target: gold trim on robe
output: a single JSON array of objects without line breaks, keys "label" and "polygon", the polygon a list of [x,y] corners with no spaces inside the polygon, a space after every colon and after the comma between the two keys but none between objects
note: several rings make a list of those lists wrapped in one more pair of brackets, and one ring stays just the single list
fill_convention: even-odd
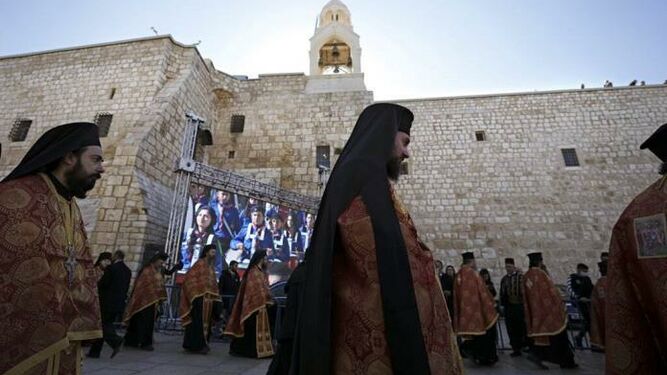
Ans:
[{"label": "gold trim on robe", "polygon": [[244,327],[244,322],[255,313],[257,313],[256,322],[256,350],[258,358],[262,358],[270,356],[274,354],[270,329],[267,306],[273,304],[266,275],[258,266],[254,266],[247,270],[245,275],[241,283],[238,294],[228,321],[224,334],[236,337],[244,337],[246,333]]},{"label": "gold trim on robe", "polygon": [[530,267],[523,277],[522,293],[523,291],[525,319],[528,337],[534,338],[535,345],[545,346],[549,345],[548,337],[557,335],[567,328],[567,316],[565,305],[559,292],[549,277],[544,271],[537,267]]},{"label": "gold trim on robe", "polygon": [[454,301],[455,313],[454,330],[458,336],[476,336],[485,335],[489,329],[493,327],[496,323],[499,315],[495,307],[495,301],[480,275],[474,269],[464,264],[456,275],[454,286]]},{"label": "gold trim on robe", "polygon": [[0,184],[0,272],[3,276],[0,280],[0,327],[7,349],[0,352],[0,373],[11,371],[17,373],[28,371],[43,373],[53,372],[76,373],[80,370],[80,341],[102,337],[96,275],[81,214],[75,200],[68,201],[59,195],[48,177],[41,173],[22,177]]}]

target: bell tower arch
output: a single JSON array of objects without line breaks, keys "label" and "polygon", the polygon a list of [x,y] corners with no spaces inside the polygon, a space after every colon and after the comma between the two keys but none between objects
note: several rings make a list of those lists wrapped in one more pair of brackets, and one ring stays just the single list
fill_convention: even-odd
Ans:
[{"label": "bell tower arch", "polygon": [[350,11],[345,4],[338,0],[330,0],[323,8],[318,19],[318,25],[313,36],[310,40],[310,75],[357,73],[361,73],[359,35],[354,32],[352,24]]},{"label": "bell tower arch", "polygon": [[358,35],[354,32],[351,20],[351,13],[345,4],[339,0],[330,0],[323,8],[319,14],[317,26],[314,34],[310,39],[310,81],[307,90],[317,92],[365,90],[361,65],[361,49]]}]

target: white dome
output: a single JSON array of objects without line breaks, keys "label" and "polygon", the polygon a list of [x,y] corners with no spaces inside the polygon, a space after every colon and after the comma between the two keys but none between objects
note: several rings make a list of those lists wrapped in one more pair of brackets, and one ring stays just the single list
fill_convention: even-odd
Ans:
[{"label": "white dome", "polygon": [[350,12],[348,8],[344,3],[339,0],[330,0],[323,8],[320,14],[319,21],[319,27],[323,27],[329,24],[334,23],[339,23],[351,26],[351,16]]}]

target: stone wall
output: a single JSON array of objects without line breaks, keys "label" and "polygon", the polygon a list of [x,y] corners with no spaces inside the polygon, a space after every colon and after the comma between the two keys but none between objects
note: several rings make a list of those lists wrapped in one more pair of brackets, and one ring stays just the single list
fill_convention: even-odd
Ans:
[{"label": "stone wall", "polygon": [[[408,175],[401,179],[398,190],[412,214],[420,232],[439,258],[459,268],[461,251],[475,251],[479,268],[489,268],[497,281],[504,273],[503,257],[514,257],[521,268],[528,268],[527,252],[544,251],[545,262],[556,282],[563,282],[579,262],[587,263],[595,275],[600,252],[607,251],[612,226],[630,200],[657,178],[658,159],[649,152],[639,150],[639,145],[661,124],[667,122],[667,85],[630,88],[601,89],[400,101],[415,113]],[[565,167],[561,148],[575,148],[581,167]],[[475,131],[485,131],[486,141],[476,141]]]},{"label": "stone wall", "polygon": [[[330,145],[330,156],[335,162],[335,148],[342,148],[363,108],[373,102],[372,92],[366,91],[308,94],[304,92],[309,77],[302,74],[278,74],[274,75],[260,75],[259,79],[240,81],[230,96],[218,102],[217,113],[218,121],[213,129],[214,145],[209,148],[209,165],[237,171],[260,168],[278,168],[281,172],[280,185],[284,188],[311,195],[318,195],[318,170],[316,164],[316,146]],[[231,115],[245,115],[245,127],[243,133],[230,133]],[[234,151],[234,158],[229,158],[229,151]]]},{"label": "stone wall", "polygon": [[[175,162],[180,153],[185,114],[189,110],[206,119],[215,145],[198,149],[197,157],[210,165],[235,171],[303,194],[319,195],[315,147],[329,145],[333,165],[336,149],[343,147],[360,112],[373,101],[372,91],[307,93],[308,76],[301,74],[262,75],[257,79],[237,78],[216,70],[211,62],[203,59],[195,48],[181,45],[167,36],[0,58],[0,137],[4,146],[0,166],[0,178],[12,169],[39,135],[52,126],[73,121],[92,121],[98,112],[114,114],[110,132],[103,140],[107,173],[81,205],[89,229],[93,252],[126,250],[131,267],[138,267],[146,245],[164,245],[171,204]],[[440,259],[458,266],[461,251],[474,250],[482,267],[490,268],[496,280],[502,275],[502,258],[513,256],[521,267],[527,268],[526,252],[544,251],[545,260],[557,282],[562,282],[579,261],[594,268],[600,252],[607,248],[612,225],[631,198],[656,179],[657,158],[637,148],[643,139],[667,119],[667,86],[653,86],[410,100],[400,102],[415,112],[409,172],[398,184],[398,191],[409,208],[422,237]],[[28,118],[34,122],[24,143],[7,141],[15,119]],[[561,148],[576,148],[581,166],[565,168]],[[245,115],[244,133],[230,133],[231,115]],[[476,141],[475,131],[483,131],[486,141]]]},{"label": "stone wall", "polygon": [[[179,154],[186,110],[191,110],[214,121],[213,102],[215,98],[211,88],[210,68],[193,47],[182,46],[167,36],[0,58],[0,137],[4,146],[0,166],[0,177],[8,174],[38,137],[51,127],[68,122],[93,121],[97,113],[104,112],[113,114],[109,135],[102,139],[106,172],[87,199],[79,201],[90,236],[94,256],[103,251],[124,250],[131,267],[138,268],[146,244],[164,244],[168,220],[171,199],[174,161]],[[24,142],[9,142],[9,134],[13,124],[19,117],[34,121]]]}]

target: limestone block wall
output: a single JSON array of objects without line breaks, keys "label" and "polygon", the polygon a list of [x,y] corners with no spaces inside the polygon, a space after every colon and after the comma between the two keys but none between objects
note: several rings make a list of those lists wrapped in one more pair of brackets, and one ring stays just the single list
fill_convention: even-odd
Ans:
[{"label": "limestone block wall", "polygon": [[[9,173],[41,133],[54,126],[71,121],[92,121],[97,113],[107,112],[114,116],[108,136],[102,139],[107,172],[86,200],[80,201],[94,252],[125,250],[131,267],[138,268],[146,245],[164,245],[172,196],[174,162],[179,155],[187,110],[205,118],[213,136],[213,145],[199,148],[198,156],[204,162],[308,195],[319,195],[316,147],[329,145],[333,166],[337,148],[343,147],[362,109],[373,102],[372,91],[307,93],[308,77],[302,74],[261,75],[258,79],[241,79],[216,70],[212,62],[203,59],[194,47],[181,45],[168,36],[150,38],[0,58],[0,178]],[[656,179],[657,158],[637,146],[661,124],[667,122],[667,85],[653,86],[407,100],[399,102],[415,112],[409,171],[398,184],[398,190],[409,209],[424,240],[444,262],[459,265],[461,251],[474,250],[482,267],[490,268],[496,280],[502,275],[503,257],[513,256],[521,267],[527,268],[526,252],[542,251],[554,279],[561,283],[579,261],[594,268],[600,252],[606,250],[612,225],[633,197]],[[33,121],[25,142],[8,141],[13,123],[21,117]],[[564,167],[562,148],[576,148],[580,167]],[[244,132],[230,133],[231,115],[245,115]],[[477,132],[484,132],[485,141],[475,141]]]},{"label": "limestone block wall", "polygon": [[161,86],[141,120],[142,124],[135,139],[140,141],[133,143],[136,151],[135,171],[128,195],[140,196],[142,204],[138,206],[127,206],[120,224],[120,231],[108,234],[115,236],[115,242],[135,255],[133,261],[138,264],[147,245],[162,247],[165,243],[173,194],[173,187],[175,163],[180,154],[185,123],[185,113],[190,110],[210,123],[216,122],[213,109],[214,97],[211,88],[210,71],[194,48],[187,48],[168,42],[165,47],[164,58],[158,77]]},{"label": "limestone block wall", "polygon": [[[461,251],[475,251],[480,268],[489,268],[497,281],[504,273],[503,257],[513,256],[524,270],[528,267],[527,252],[543,251],[547,265],[556,282],[563,283],[579,262],[587,263],[595,275],[600,252],[607,251],[611,230],[620,213],[633,197],[658,178],[656,171],[658,160],[649,151],[639,151],[639,145],[660,125],[667,122],[667,85],[647,87],[603,89],[401,101],[415,113],[408,175],[401,179],[398,190],[412,214],[419,231],[438,258],[459,268]],[[565,167],[561,148],[575,148],[581,167]],[[486,141],[476,141],[475,131],[485,131]]]},{"label": "limestone block wall", "polygon": [[[106,172],[87,199],[79,201],[89,233],[93,254],[103,251],[125,250],[131,267],[138,268],[145,244],[164,243],[171,200],[174,161],[179,154],[186,110],[191,110],[215,123],[210,74],[212,70],[193,47],[180,45],[168,36],[150,38],[0,58],[0,137],[4,149],[0,161],[0,177],[8,174],[38,137],[50,128],[67,122],[93,121],[97,113],[104,112],[114,115],[109,135],[102,139]],[[13,123],[20,118],[33,120],[25,142],[9,142],[9,136]]]},{"label": "limestone block wall", "polygon": [[[273,75],[260,75],[259,79],[239,81],[236,90],[218,103],[217,110],[218,121],[214,129],[214,145],[209,148],[209,163],[217,167],[238,171],[246,169],[277,168],[281,171],[280,187],[311,195],[318,195],[318,172],[316,164],[316,146],[329,145],[331,158],[335,161],[335,148],[343,147],[360,113],[364,107],[372,103],[372,92],[366,91],[308,94],[304,92],[309,77],[299,74],[277,74]],[[230,133],[231,115],[245,115],[245,127],[243,133]],[[229,157],[230,150],[234,152],[234,158]]]}]

